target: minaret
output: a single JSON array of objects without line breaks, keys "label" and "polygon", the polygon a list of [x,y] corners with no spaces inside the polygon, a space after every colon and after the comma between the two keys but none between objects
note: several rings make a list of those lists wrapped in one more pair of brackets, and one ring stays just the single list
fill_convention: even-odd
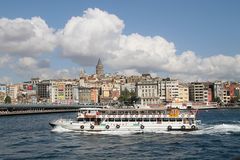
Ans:
[{"label": "minaret", "polygon": [[99,58],[98,62],[96,66],[96,73],[98,77],[103,77],[104,73],[103,65],[100,58]]}]

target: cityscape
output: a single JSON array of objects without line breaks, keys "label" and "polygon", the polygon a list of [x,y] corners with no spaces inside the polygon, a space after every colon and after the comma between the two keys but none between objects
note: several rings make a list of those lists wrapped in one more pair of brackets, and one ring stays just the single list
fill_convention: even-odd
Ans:
[{"label": "cityscape", "polygon": [[[96,66],[96,74],[89,75],[82,70],[80,71],[78,79],[45,79],[33,78],[29,81],[15,84],[0,84],[0,103],[23,104],[97,104],[120,103],[125,102],[119,97],[123,97],[124,91],[132,92],[137,98],[135,103],[151,106],[159,106],[168,103],[190,103],[201,105],[234,105],[238,104],[240,97],[240,86],[239,82],[230,82],[232,81],[225,82],[221,81],[207,82],[182,82],[176,79],[161,77],[152,77],[151,74],[145,73],[140,76],[133,75],[129,76],[118,74],[104,74],[104,66],[101,61],[101,59],[99,59]],[[10,97],[10,101],[6,101],[6,97]],[[125,101],[127,101],[126,97]]]},{"label": "cityscape", "polygon": [[190,0],[173,1],[169,0],[133,0],[129,1],[125,0],[116,1],[110,0],[92,1],[80,0],[1,0],[0,11],[0,139],[0,160],[79,160],[166,160],[240,160],[240,65],[240,0],[223,0],[219,1],[201,0],[196,1]]}]

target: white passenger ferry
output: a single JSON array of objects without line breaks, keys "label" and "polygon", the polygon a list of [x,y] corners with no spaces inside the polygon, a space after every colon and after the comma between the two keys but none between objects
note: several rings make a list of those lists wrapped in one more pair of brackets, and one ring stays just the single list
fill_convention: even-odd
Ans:
[{"label": "white passenger ferry", "polygon": [[175,108],[173,109],[168,109],[162,110],[164,109],[148,108],[129,108],[125,109],[103,108],[81,108],[78,113],[77,120],[73,121],[59,120],[48,123],[53,127],[59,126],[66,129],[75,131],[88,132],[118,131],[137,132],[146,132],[169,131],[175,130],[186,131],[190,131],[197,130],[199,121],[195,119],[196,115],[196,110],[180,110]]}]

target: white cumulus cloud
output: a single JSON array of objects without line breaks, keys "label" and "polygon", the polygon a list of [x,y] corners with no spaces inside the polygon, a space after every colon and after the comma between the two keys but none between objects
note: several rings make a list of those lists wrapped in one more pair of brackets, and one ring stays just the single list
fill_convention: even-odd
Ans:
[{"label": "white cumulus cloud", "polygon": [[45,21],[39,17],[33,17],[30,19],[24,19],[20,18],[14,19],[0,18],[0,52],[20,54],[20,55],[29,56],[35,56],[41,53],[45,52],[49,52],[53,51],[57,43],[55,34],[53,29],[49,28]]},{"label": "white cumulus cloud", "polygon": [[121,32],[124,27],[123,21],[116,16],[96,8],[94,9],[87,9],[82,17],[72,17],[67,23],[64,28],[59,32],[60,44],[63,51],[63,56],[71,58],[74,61],[86,65],[91,65],[95,62],[98,57],[111,57],[113,52],[118,49]]}]

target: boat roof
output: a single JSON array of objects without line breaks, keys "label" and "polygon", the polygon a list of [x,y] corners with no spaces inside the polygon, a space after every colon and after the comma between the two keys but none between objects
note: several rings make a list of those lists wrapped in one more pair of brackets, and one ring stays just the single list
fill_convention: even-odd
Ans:
[{"label": "boat roof", "polygon": [[[81,108],[78,110],[85,110],[100,111],[146,111],[144,110],[149,111],[164,111],[169,109],[165,108],[92,108],[88,107],[90,108]],[[180,110],[181,109],[175,108],[171,108],[174,109]]]}]

